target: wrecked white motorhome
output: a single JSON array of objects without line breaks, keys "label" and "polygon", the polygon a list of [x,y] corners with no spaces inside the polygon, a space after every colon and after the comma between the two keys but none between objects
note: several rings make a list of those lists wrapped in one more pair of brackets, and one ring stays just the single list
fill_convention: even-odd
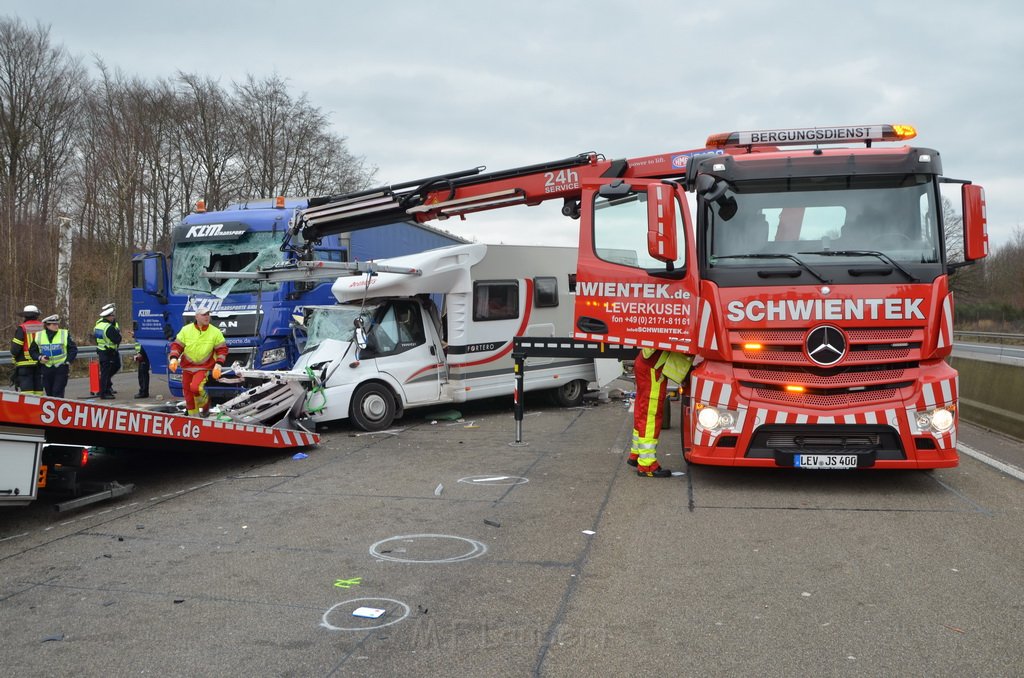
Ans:
[{"label": "wrecked white motorhome", "polygon": [[[347,419],[363,430],[384,430],[407,409],[513,394],[512,337],[572,336],[573,298],[569,283],[576,264],[576,248],[470,244],[441,248],[413,255],[371,262],[367,273],[339,277],[331,289],[339,304],[305,308],[306,345],[294,368],[286,373],[245,372],[246,376],[304,385],[305,410],[314,423]],[[578,406],[590,384],[604,385],[620,373],[618,361],[577,358],[529,358],[524,371],[525,391],[550,389],[558,405]],[[252,406],[244,395],[224,406],[228,409]]]}]

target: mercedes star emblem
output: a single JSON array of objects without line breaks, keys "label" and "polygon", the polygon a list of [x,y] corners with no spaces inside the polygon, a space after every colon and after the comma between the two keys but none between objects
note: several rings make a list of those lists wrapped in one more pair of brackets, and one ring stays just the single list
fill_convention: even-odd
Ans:
[{"label": "mercedes star emblem", "polygon": [[814,363],[823,366],[832,366],[839,362],[847,353],[847,345],[845,336],[838,328],[828,325],[821,325],[811,330],[806,336],[805,343],[807,354]]}]

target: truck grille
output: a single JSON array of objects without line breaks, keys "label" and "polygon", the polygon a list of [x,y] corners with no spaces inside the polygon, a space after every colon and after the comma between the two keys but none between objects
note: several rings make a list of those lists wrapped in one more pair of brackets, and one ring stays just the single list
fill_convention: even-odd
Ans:
[{"label": "truck grille", "polygon": [[[756,398],[763,401],[825,409],[831,409],[893,400],[899,397],[899,389],[912,385],[917,377],[924,331],[916,328],[858,328],[845,331],[849,344],[847,353],[838,366],[825,368],[810,362],[804,351],[805,329],[736,330],[729,334],[736,360],[735,373],[741,386],[752,389]],[[802,386],[805,392],[793,392],[785,387]],[[759,343],[761,348],[744,348],[744,344]]]},{"label": "truck grille", "polygon": [[760,400],[796,405],[806,405],[821,408],[835,408],[895,399],[898,395],[898,389],[878,389],[858,391],[850,391],[830,393],[794,393],[784,390],[774,389],[754,388],[756,397]]},{"label": "truck grille", "polygon": [[906,380],[909,369],[883,369],[873,370],[868,373],[860,370],[855,371],[850,370],[836,374],[816,374],[805,371],[755,369],[748,370],[750,379],[757,382],[768,383],[787,384],[797,380],[803,385],[819,387],[847,387],[864,385],[865,377],[869,376],[872,380],[887,382],[893,382]]}]

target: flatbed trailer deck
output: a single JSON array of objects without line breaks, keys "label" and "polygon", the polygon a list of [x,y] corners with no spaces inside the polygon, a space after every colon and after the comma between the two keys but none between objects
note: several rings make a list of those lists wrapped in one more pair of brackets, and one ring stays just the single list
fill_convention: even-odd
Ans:
[{"label": "flatbed trailer deck", "polygon": [[214,418],[201,419],[177,414],[83,401],[24,395],[6,391],[0,394],[0,425],[42,429],[47,443],[78,444],[112,447],[129,447],[142,444],[148,449],[181,449],[181,445],[217,447],[223,446],[290,449],[312,446],[319,443],[319,436],[315,433],[284,428],[221,421]]}]

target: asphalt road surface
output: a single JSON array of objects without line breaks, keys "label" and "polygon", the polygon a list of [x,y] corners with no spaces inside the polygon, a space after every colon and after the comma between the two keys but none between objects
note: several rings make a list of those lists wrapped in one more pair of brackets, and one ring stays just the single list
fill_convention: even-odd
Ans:
[{"label": "asphalt road surface", "polygon": [[[668,479],[637,478],[623,460],[630,433],[630,418],[621,400],[562,411],[533,399],[527,403],[523,446],[514,446],[511,411],[503,401],[458,408],[462,418],[450,421],[442,411],[411,412],[388,433],[360,434],[345,424],[331,428],[305,459],[280,452],[217,455],[165,454],[96,455],[89,472],[137,484],[135,494],[70,513],[55,513],[48,498],[28,507],[0,509],[0,663],[9,675],[139,676],[1020,676],[1024,670],[1024,481],[965,455],[958,468],[924,472],[770,471],[685,466],[677,452],[677,426],[662,436],[662,462],[686,474]],[[960,437],[979,449],[1019,454],[1019,445],[967,428]],[[384,610],[378,618],[354,616],[358,608]],[[127,374],[120,376],[119,391],[134,394]]]}]

